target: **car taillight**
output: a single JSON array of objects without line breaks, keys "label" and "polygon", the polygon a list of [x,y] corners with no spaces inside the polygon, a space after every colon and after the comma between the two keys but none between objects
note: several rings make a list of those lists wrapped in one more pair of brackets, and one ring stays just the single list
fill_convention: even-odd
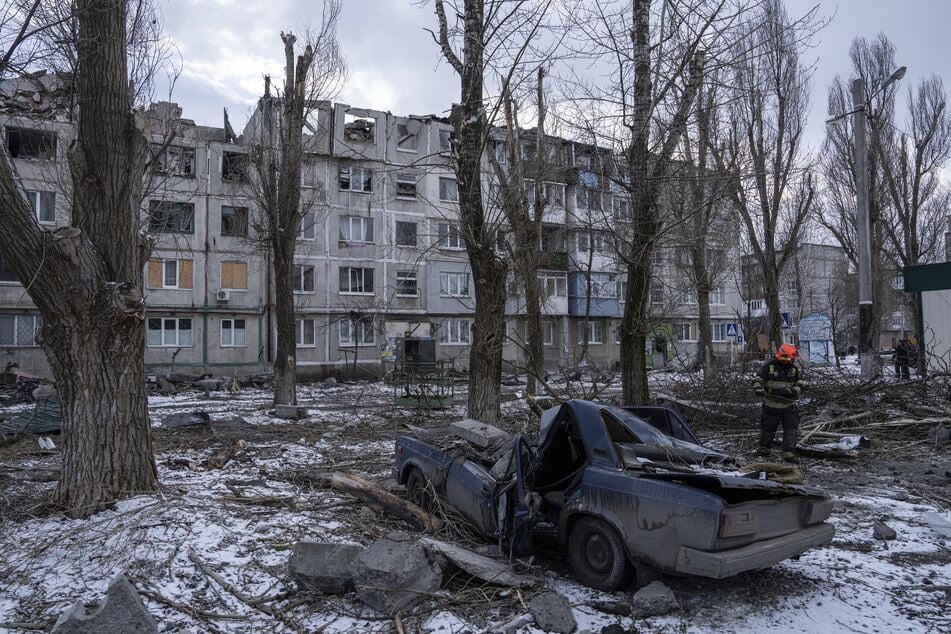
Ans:
[{"label": "car taillight", "polygon": [[756,534],[758,528],[758,511],[754,508],[729,508],[721,511],[719,537],[733,537]]}]

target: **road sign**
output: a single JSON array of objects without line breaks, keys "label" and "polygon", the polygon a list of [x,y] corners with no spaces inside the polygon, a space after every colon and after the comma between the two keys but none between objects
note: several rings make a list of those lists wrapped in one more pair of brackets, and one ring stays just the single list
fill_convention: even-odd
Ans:
[{"label": "road sign", "polygon": [[738,337],[737,323],[728,323],[726,333],[728,337]]},{"label": "road sign", "polygon": [[739,344],[744,343],[744,338],[742,335],[738,335],[736,339],[736,342]]},{"label": "road sign", "polygon": [[781,329],[790,329],[790,316],[788,312],[782,312],[781,314],[782,320],[782,324]]}]

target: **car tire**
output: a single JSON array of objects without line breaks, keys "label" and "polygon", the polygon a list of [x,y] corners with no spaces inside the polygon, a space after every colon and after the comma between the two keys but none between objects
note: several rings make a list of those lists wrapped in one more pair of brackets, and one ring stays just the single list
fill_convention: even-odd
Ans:
[{"label": "car tire", "polygon": [[628,583],[631,569],[623,542],[612,526],[602,519],[588,516],[579,519],[572,525],[568,540],[568,556],[575,577],[586,586],[606,592],[610,592],[623,587]]},{"label": "car tire", "polygon": [[432,511],[434,506],[429,481],[418,468],[412,467],[408,475],[406,482],[406,492],[408,500],[428,512]]}]

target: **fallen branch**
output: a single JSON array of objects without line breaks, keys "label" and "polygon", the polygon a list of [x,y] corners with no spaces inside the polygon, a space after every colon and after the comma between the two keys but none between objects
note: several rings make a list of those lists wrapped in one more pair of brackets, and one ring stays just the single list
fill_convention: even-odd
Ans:
[{"label": "fallen branch", "polygon": [[242,439],[236,439],[227,447],[217,453],[209,459],[205,461],[203,465],[205,469],[220,469],[246,447],[247,443]]},{"label": "fallen branch", "polygon": [[227,502],[275,507],[284,507],[296,510],[299,506],[296,500],[293,496],[221,496],[221,500]]},{"label": "fallen branch", "polygon": [[355,475],[341,472],[334,472],[330,478],[331,487],[350,494],[359,499],[372,508],[395,516],[412,524],[422,531],[435,532],[438,528],[436,521],[425,511],[417,505],[396,496]]}]

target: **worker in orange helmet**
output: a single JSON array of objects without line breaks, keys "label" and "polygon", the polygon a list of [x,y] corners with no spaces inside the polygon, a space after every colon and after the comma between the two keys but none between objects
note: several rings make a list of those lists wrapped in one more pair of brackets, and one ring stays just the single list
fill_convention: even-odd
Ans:
[{"label": "worker in orange helmet", "polygon": [[761,431],[757,455],[764,457],[769,457],[776,430],[781,425],[783,429],[782,458],[787,461],[795,461],[799,421],[797,402],[805,386],[802,377],[802,371],[795,362],[797,351],[792,344],[782,344],[776,351],[775,358],[766,363],[753,380],[752,387],[756,395],[763,399],[760,427]]}]

